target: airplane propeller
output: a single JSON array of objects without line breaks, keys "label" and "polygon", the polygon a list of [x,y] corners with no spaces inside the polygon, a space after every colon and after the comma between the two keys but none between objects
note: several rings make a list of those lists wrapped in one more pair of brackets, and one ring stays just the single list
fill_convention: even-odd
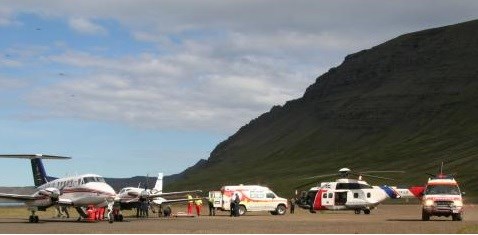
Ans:
[{"label": "airplane propeller", "polygon": [[50,197],[53,202],[54,200],[54,202],[59,200],[59,197],[61,193],[60,190],[56,188],[51,187],[49,188],[43,189],[39,191],[39,194],[45,196]]}]

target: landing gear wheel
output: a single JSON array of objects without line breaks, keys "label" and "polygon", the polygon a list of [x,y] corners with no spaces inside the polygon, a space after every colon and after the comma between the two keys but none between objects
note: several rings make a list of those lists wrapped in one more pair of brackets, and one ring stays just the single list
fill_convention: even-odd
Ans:
[{"label": "landing gear wheel", "polygon": [[453,214],[452,215],[452,220],[455,221],[462,221],[463,219],[462,213],[455,213]]},{"label": "landing gear wheel", "polygon": [[422,220],[425,221],[429,221],[430,219],[430,213],[429,215],[426,211],[422,210]]},{"label": "landing gear wheel", "polygon": [[38,223],[39,221],[39,217],[35,215],[31,215],[30,217],[29,215],[29,222],[32,223]]},{"label": "landing gear wheel", "polygon": [[354,212],[356,213],[354,214],[360,214],[361,212],[361,210],[360,209],[356,209]]},{"label": "landing gear wheel", "polygon": [[370,214],[371,210],[370,212],[370,209],[364,209],[364,214],[368,214],[366,215]]}]

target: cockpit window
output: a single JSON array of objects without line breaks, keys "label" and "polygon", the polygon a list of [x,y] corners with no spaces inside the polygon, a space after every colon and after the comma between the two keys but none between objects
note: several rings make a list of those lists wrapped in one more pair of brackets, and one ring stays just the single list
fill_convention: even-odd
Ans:
[{"label": "cockpit window", "polygon": [[94,182],[105,182],[104,178],[100,177],[85,177],[84,176],[83,181],[85,184],[87,183]]},{"label": "cockpit window", "polygon": [[457,185],[428,185],[425,191],[425,195],[440,195],[438,194],[447,195],[459,195],[460,193],[460,191]]},{"label": "cockpit window", "polygon": [[100,177],[95,177],[97,181],[97,182],[101,182],[104,183],[105,182],[104,178]]}]

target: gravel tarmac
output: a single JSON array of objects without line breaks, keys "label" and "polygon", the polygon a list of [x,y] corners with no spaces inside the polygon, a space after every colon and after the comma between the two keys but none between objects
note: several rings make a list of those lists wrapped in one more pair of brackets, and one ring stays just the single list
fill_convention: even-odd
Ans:
[{"label": "gravel tarmac", "polygon": [[[204,215],[193,217],[172,217],[168,218],[158,217],[154,214],[148,218],[135,218],[131,216],[132,212],[125,213],[126,217],[124,222],[109,223],[105,221],[97,222],[78,222],[74,219],[51,219],[51,213],[47,214],[38,213],[41,221],[37,224],[28,223],[28,214],[27,210],[24,217],[13,216],[0,218],[0,233],[22,233],[26,234],[35,233],[77,233],[179,233],[184,234],[197,233],[272,233],[276,234],[283,233],[346,233],[350,234],[359,233],[398,233],[402,234],[411,233],[416,234],[429,233],[478,233],[478,209],[473,205],[466,205],[463,221],[451,221],[451,218],[441,217],[432,217],[431,221],[421,221],[421,211],[419,205],[381,205],[369,215],[362,214],[357,215],[352,211],[326,211],[313,214],[300,208],[296,208],[295,214],[288,214],[281,216],[274,216],[266,212],[252,212],[240,217],[230,217],[227,212],[218,212],[216,216],[207,216],[207,207],[203,207]],[[173,207],[173,212],[184,211],[183,207]],[[0,208],[0,210],[8,210],[8,208]]]}]

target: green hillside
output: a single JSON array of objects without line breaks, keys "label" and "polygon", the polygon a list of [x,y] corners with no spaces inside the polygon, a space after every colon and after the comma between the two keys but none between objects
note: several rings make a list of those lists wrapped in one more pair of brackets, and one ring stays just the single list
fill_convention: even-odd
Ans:
[{"label": "green hillside", "polygon": [[372,48],[347,56],[342,64],[319,77],[306,91],[302,98],[288,102],[283,106],[275,106],[268,112],[253,120],[215,148],[208,159],[202,161],[178,175],[171,176],[167,189],[200,188],[204,190],[217,189],[226,184],[257,183],[269,186],[282,195],[291,196],[296,186],[306,182],[301,178],[336,172],[339,168],[346,167],[356,170],[406,170],[406,174],[384,176],[397,178],[396,182],[368,179],[369,183],[383,184],[420,185],[425,183],[428,177],[425,173],[436,173],[441,162],[445,162],[445,171],[455,174],[467,196],[478,196],[478,93],[478,20],[460,24],[406,34]]}]

